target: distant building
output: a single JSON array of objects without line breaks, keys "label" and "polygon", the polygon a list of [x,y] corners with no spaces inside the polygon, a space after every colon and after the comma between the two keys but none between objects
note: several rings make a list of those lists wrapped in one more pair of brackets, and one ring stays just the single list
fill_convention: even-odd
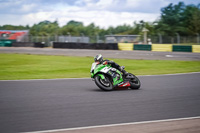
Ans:
[{"label": "distant building", "polygon": [[89,37],[83,36],[85,37],[81,36],[59,36],[58,38],[58,42],[76,42],[89,43],[90,39]]},{"label": "distant building", "polygon": [[0,30],[0,39],[15,40],[19,42],[27,35],[28,35],[29,31],[30,30]]},{"label": "distant building", "polygon": [[127,42],[129,43],[132,42],[130,43],[138,42],[140,38],[140,35],[106,35],[105,37],[106,43],[123,43]]}]

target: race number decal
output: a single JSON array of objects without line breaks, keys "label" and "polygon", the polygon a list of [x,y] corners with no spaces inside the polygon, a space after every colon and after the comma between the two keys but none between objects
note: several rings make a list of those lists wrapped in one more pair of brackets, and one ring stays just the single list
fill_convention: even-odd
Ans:
[{"label": "race number decal", "polygon": [[102,69],[101,72],[106,73],[112,68],[110,68],[106,67]]}]

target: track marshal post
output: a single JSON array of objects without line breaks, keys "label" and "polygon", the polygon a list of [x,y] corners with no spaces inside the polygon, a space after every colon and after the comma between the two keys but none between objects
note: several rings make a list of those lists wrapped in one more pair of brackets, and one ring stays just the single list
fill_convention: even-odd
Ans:
[{"label": "track marshal post", "polygon": [[147,33],[149,30],[145,28],[143,28],[142,32],[144,32],[144,44],[147,44]]}]

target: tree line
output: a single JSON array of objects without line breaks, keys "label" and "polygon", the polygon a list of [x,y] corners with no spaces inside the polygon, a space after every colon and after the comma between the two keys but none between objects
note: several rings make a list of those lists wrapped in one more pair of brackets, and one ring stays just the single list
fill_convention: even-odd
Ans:
[{"label": "tree line", "polygon": [[99,35],[97,36],[112,35],[139,35],[143,34],[141,29],[145,28],[149,30],[148,34],[151,35],[157,35],[159,34],[169,36],[174,36],[177,34],[185,36],[194,36],[200,34],[200,4],[196,5],[186,5],[182,2],[178,2],[180,3],[173,5],[172,3],[167,6],[163,8],[161,8],[161,14],[159,19],[154,21],[155,22],[146,22],[142,20],[138,22],[134,21],[132,25],[125,24],[114,27],[112,26],[108,27],[107,29],[101,28],[93,23],[90,24],[85,26],[82,22],[75,21],[73,20],[69,21],[65,26],[60,27],[57,21],[52,22],[47,20],[40,22],[39,23],[32,26],[27,25],[25,26],[19,25],[21,26],[6,25],[0,26],[0,30],[29,30],[31,35],[36,36],[45,36],[62,35],[83,36],[90,36],[88,37]]}]

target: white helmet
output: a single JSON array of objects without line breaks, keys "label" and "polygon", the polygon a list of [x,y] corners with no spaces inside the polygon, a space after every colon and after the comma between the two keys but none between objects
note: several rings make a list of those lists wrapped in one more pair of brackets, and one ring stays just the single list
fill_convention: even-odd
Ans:
[{"label": "white helmet", "polygon": [[100,54],[99,54],[95,56],[94,59],[95,62],[99,62],[102,63],[103,61],[103,56]]}]

